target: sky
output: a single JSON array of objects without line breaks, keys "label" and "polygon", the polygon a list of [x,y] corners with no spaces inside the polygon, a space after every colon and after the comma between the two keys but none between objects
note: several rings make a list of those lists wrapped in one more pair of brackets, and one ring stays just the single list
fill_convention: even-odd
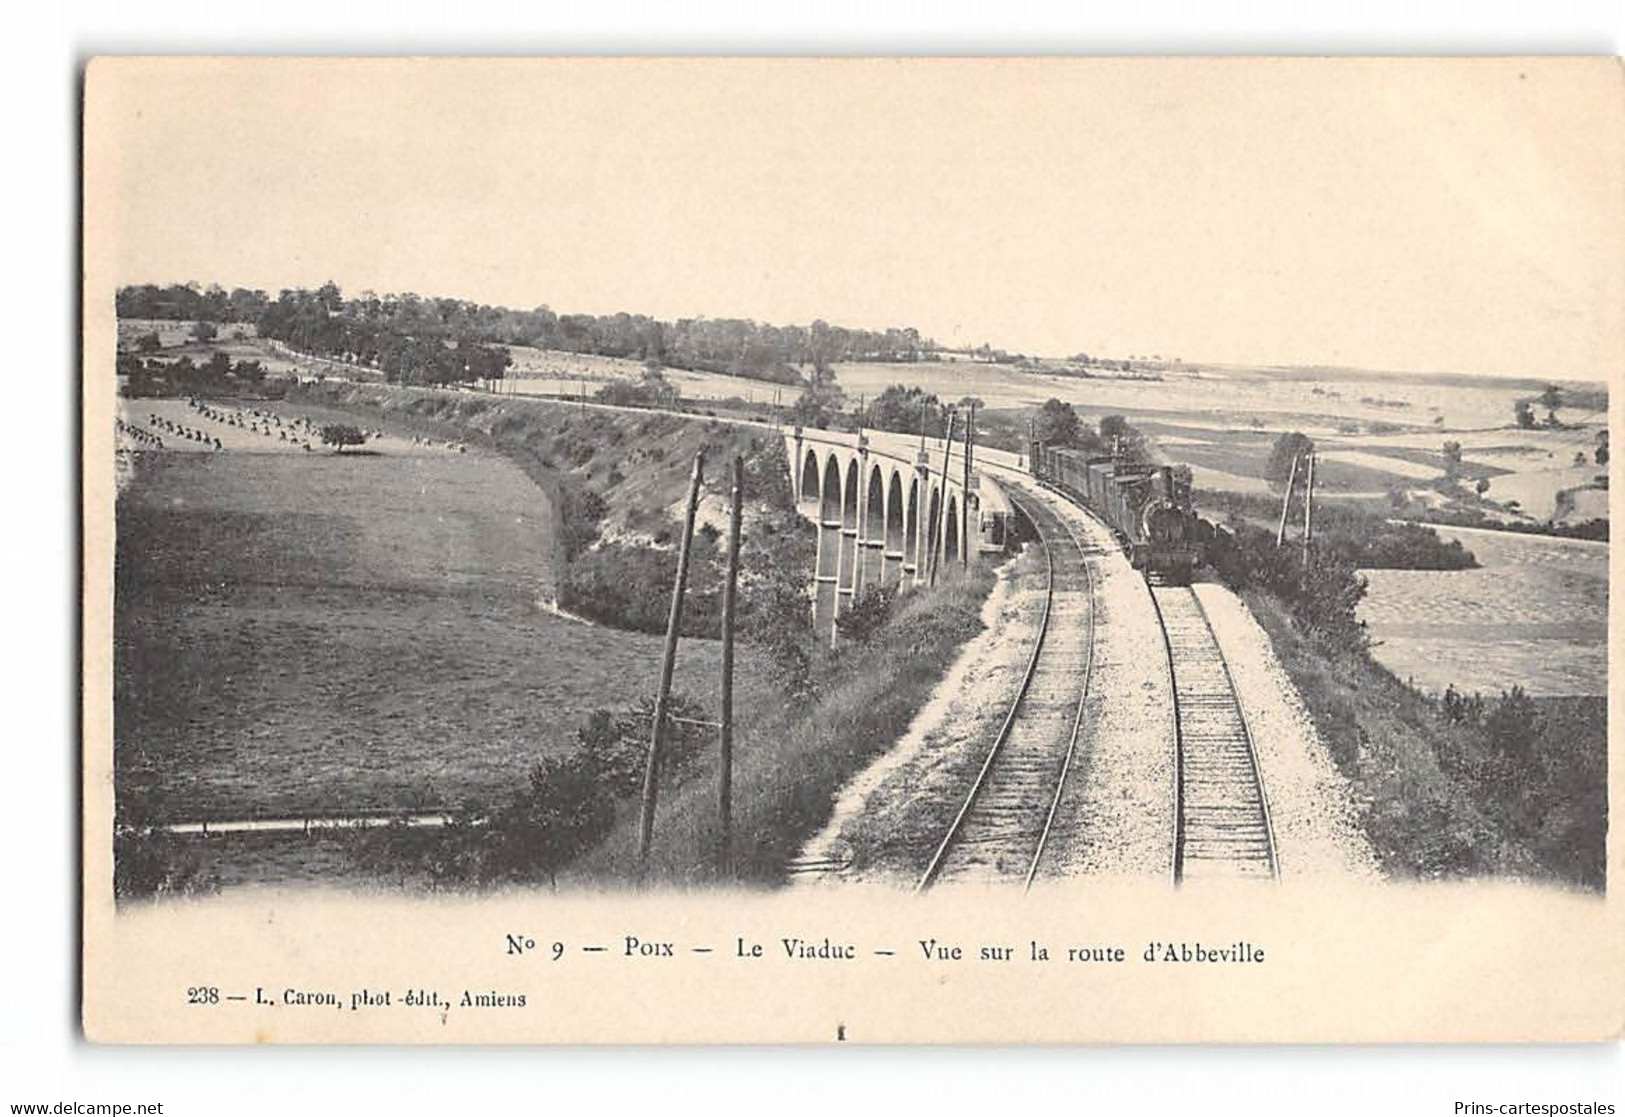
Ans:
[{"label": "sky", "polygon": [[96,61],[87,80],[87,245],[93,279],[107,284],[194,281],[276,289],[337,281],[348,293],[406,291],[568,312],[730,317],[871,327],[911,325],[937,340],[1049,354],[1156,355],[1208,362],[1310,364],[1598,379],[1617,374],[1625,344],[1625,152],[1620,69],[1617,61],[825,60],[282,61]]}]

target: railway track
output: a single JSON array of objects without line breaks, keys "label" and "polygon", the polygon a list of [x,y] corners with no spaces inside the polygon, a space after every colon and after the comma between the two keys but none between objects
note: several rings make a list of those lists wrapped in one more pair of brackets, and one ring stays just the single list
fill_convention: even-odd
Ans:
[{"label": "railway track", "polygon": [[1151,592],[1162,626],[1173,684],[1176,723],[1174,873],[1176,883],[1198,878],[1277,878],[1278,863],[1268,803],[1250,733],[1229,670],[1201,602],[1189,587],[1151,586]]},{"label": "railway track", "polygon": [[[1044,549],[1046,562],[1045,602],[1037,636],[1018,691],[967,797],[919,881],[917,891],[924,891],[940,880],[1003,881],[1019,875],[1029,889],[1039,870],[1077,749],[1093,661],[1095,606],[1093,581],[1082,542],[1063,520],[1040,501],[1012,496],[1012,506],[1032,524]],[[1085,632],[1081,642],[1074,638],[1080,627]]]}]

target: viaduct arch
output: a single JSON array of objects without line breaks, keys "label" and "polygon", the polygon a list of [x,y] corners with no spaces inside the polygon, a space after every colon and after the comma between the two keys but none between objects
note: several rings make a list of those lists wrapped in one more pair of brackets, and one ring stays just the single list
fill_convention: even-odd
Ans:
[{"label": "viaduct arch", "polygon": [[913,586],[929,582],[933,563],[969,562],[974,550],[970,541],[976,532],[970,513],[979,506],[974,476],[968,500],[965,495],[963,446],[955,446],[946,458],[941,439],[916,447],[916,440],[879,431],[854,434],[797,428],[784,433],[798,509],[818,528],[813,614],[816,631],[833,641],[836,620],[869,585]]}]

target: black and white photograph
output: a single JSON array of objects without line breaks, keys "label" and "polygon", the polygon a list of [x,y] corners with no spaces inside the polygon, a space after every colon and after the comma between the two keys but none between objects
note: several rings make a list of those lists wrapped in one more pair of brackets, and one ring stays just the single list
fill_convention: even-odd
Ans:
[{"label": "black and white photograph", "polygon": [[[1474,980],[1474,951],[1440,964],[1422,927],[1482,925],[1486,956],[1542,925],[1582,952],[1620,928],[1609,869],[1610,415],[1625,345],[1625,194],[1617,59],[577,59],[95,58],[85,76],[85,865],[87,1026],[111,1039],[325,1042],[501,1040],[651,1040],[658,1025],[538,1019],[538,974],[664,972],[837,974],[868,1000],[952,973],[961,997],[1019,968],[1017,987],[1104,972],[1129,1001],[1197,958],[1188,1014],[966,1019],[822,1016],[795,1000],[764,1041],[1309,1039],[1604,1038],[1619,1027],[1617,957],[1566,1010],[1498,984],[1485,1013],[1370,1018],[1343,962],[1301,1032],[1250,1011],[1328,963],[1291,936],[1392,934],[1451,983]],[[447,989],[299,967],[307,949],[175,986],[191,1015],[171,1020],[108,983],[149,948],[211,956],[210,920],[275,920],[295,942],[306,905],[339,924],[456,924],[445,965],[472,941],[510,976]],[[737,1042],[745,1033],[699,1015],[685,1038]],[[957,930],[955,911],[1001,921],[1002,935]]]}]

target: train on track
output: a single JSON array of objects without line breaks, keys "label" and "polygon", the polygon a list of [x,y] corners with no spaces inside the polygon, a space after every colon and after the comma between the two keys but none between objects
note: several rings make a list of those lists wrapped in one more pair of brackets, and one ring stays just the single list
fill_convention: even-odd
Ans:
[{"label": "train on track", "polygon": [[1090,456],[1083,451],[1032,442],[1029,457],[1031,473],[1039,480],[1080,501],[1110,526],[1134,568],[1169,585],[1190,585],[1194,570],[1203,562],[1205,547],[1213,541],[1214,527],[1193,508],[1190,481],[1170,467],[1128,462],[1116,456]]}]

